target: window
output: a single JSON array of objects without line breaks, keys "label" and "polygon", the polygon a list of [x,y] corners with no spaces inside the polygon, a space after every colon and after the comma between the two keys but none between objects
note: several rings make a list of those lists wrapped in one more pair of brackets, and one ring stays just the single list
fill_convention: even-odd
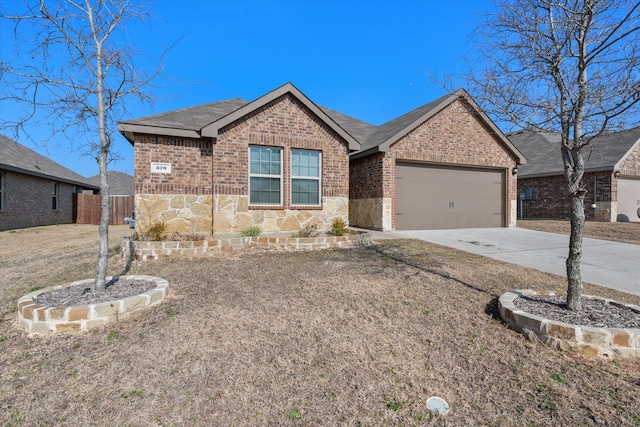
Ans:
[{"label": "window", "polygon": [[58,207],[59,183],[53,183],[52,192],[52,209],[57,211]]},{"label": "window", "polygon": [[320,206],[320,187],[321,153],[317,151],[297,150],[292,150],[291,155],[291,205],[307,205]]},{"label": "window", "polygon": [[282,205],[282,148],[255,146],[249,147],[250,153],[249,189],[250,195],[249,203],[252,205]]},{"label": "window", "polygon": [[0,173],[0,211],[4,209],[5,208],[4,203],[4,192],[5,194],[4,187],[4,175],[1,171]]}]

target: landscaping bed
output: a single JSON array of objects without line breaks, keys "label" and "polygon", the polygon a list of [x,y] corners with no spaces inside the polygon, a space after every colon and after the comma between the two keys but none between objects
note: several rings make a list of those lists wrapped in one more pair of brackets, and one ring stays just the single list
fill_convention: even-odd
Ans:
[{"label": "landscaping bed", "polygon": [[371,244],[371,235],[366,232],[353,232],[342,236],[325,234],[312,237],[293,237],[289,234],[279,234],[241,237],[236,235],[228,236],[216,236],[208,237],[197,240],[172,240],[170,237],[161,241],[145,241],[133,240],[125,236],[122,243],[123,255],[124,259],[147,260],[157,260],[178,257],[210,256],[225,252],[244,251],[254,249],[296,251],[348,247]]}]

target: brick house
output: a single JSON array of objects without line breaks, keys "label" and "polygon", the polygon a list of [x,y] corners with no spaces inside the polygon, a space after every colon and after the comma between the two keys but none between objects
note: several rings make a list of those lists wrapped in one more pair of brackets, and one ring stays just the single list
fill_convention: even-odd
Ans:
[{"label": "brick house", "polygon": [[76,173],[10,139],[0,135],[0,231],[37,226],[59,224],[66,224],[75,222],[75,206],[73,194],[85,191],[92,193],[99,190],[99,186],[92,185],[88,180]]},{"label": "brick house", "polygon": [[[629,130],[611,133],[595,138],[592,142],[592,148],[585,153],[585,171],[583,182],[588,191],[585,198],[585,214],[587,220],[619,222],[640,222],[640,127]],[[519,204],[519,217],[525,219],[570,219],[570,200],[563,173],[564,169],[560,152],[560,138],[558,134],[545,132],[522,131],[509,134],[509,138],[527,157],[528,163],[519,168],[518,190],[520,199]]]},{"label": "brick house", "polygon": [[[217,102],[121,122],[118,129],[134,146],[135,159],[134,174],[138,227],[143,230],[155,221],[164,221],[169,231],[231,233],[256,225],[265,231],[297,231],[309,224],[316,224],[319,229],[328,229],[335,218],[349,219],[352,226],[387,229],[395,228],[395,182],[396,162],[409,162],[409,168],[443,170],[453,175],[453,182],[464,176],[472,183],[480,176],[487,176],[497,190],[483,206],[495,221],[491,225],[510,226],[515,224],[516,178],[511,172],[515,165],[525,160],[463,90],[456,92],[378,127],[315,104],[294,86],[288,83],[251,102],[238,99]],[[461,201],[456,207],[462,211],[467,209]],[[460,194],[464,185],[456,183],[455,187]],[[453,226],[467,226],[462,221]]]},{"label": "brick house", "polygon": [[137,214],[136,229],[143,230],[156,221],[164,221],[169,231],[231,233],[256,225],[265,231],[297,230],[314,223],[320,230],[327,229],[336,218],[348,219],[348,153],[359,148],[358,142],[321,109],[291,84],[287,84],[251,102],[235,99],[183,109],[119,123],[119,129],[134,146],[135,163],[134,174]]},{"label": "brick house", "polygon": [[510,227],[516,225],[516,199],[517,177],[514,172],[517,165],[525,163],[525,158],[482,111],[464,90],[458,90],[373,129],[361,142],[361,150],[351,155],[350,170],[350,224],[362,227],[387,230],[486,227]]}]

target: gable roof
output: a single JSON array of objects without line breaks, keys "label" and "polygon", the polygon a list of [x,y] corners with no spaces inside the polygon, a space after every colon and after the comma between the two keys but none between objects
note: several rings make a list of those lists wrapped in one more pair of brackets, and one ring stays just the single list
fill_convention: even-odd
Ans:
[{"label": "gable roof", "polygon": [[351,158],[357,158],[378,152],[386,152],[390,146],[420,126],[457,100],[463,101],[473,109],[479,120],[496,139],[502,145],[516,158],[518,164],[523,164],[527,161],[525,157],[497,127],[479,107],[466,91],[460,89],[415,109],[380,126],[361,143],[361,151],[351,154]]},{"label": "gable roof", "polygon": [[231,113],[248,104],[248,102],[239,98],[232,99],[180,109],[121,122],[118,124],[118,128],[131,143],[133,141],[129,134],[136,133],[145,133],[187,137],[192,138],[200,138],[202,129],[211,123]]},{"label": "gable roof", "polygon": [[142,133],[193,138],[211,137],[216,138],[221,129],[280,97],[286,94],[291,94],[349,143],[349,149],[356,152],[351,154],[351,158],[363,157],[378,152],[385,152],[397,141],[457,100],[461,100],[472,108],[483,125],[516,159],[518,164],[526,164],[526,159],[522,154],[482,111],[465,90],[460,89],[413,110],[380,126],[373,125],[328,108],[316,105],[291,83],[287,83],[249,103],[239,98],[176,110],[121,122],[117,125],[120,131],[133,145],[133,133]]},{"label": "gable roof", "polygon": [[133,142],[132,133],[146,133],[195,138],[208,137],[214,138],[218,136],[219,130],[284,95],[289,94],[294,97],[331,128],[335,132],[347,142],[350,150],[356,150],[360,148],[359,142],[332,117],[310,100],[291,83],[286,84],[266,94],[251,102],[247,102],[241,99],[235,99],[188,108],[122,122],[118,123],[118,128],[129,141]]},{"label": "gable roof", "polygon": [[[108,171],[109,193],[111,195],[129,195],[133,196],[135,194],[134,189],[134,177],[126,173],[118,171]],[[88,181],[97,186],[100,187],[100,175],[96,175],[87,179]]]},{"label": "gable roof", "polygon": [[16,172],[24,174],[80,186],[93,189],[99,189],[99,187],[92,184],[85,178],[80,175],[40,154],[0,134],[0,169]]},{"label": "gable roof", "polygon": [[[530,161],[525,165],[519,168],[518,177],[525,178],[554,175],[561,175],[565,172],[560,151],[560,137],[559,133],[526,130],[511,133],[507,136]],[[629,130],[604,134],[593,139],[590,148],[585,149],[585,171],[589,172],[608,171],[616,171],[620,164],[633,149],[640,144],[640,127]]]}]

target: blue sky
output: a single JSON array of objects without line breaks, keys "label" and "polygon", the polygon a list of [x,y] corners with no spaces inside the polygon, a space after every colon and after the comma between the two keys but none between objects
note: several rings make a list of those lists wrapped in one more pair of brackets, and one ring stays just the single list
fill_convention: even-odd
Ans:
[{"label": "blue sky", "polygon": [[[151,4],[152,20],[129,28],[127,34],[132,46],[141,52],[137,66],[150,68],[158,65],[163,51],[173,45],[165,56],[163,76],[149,92],[157,99],[152,106],[134,106],[128,119],[231,98],[241,98],[250,101],[287,82],[291,82],[314,102],[376,125],[381,124],[443,95],[445,91],[428,76],[432,73],[455,73],[463,70],[462,58],[472,50],[469,37],[482,13],[492,7],[488,0],[285,0],[281,1],[209,0],[157,0]],[[44,146],[33,142],[43,138],[35,128],[29,138],[23,136],[17,141],[86,177],[98,174],[98,166],[94,159],[79,154],[82,141],[70,142],[56,136]],[[133,174],[133,147],[119,134],[113,145],[123,159],[109,165],[109,169]],[[1,24],[0,55],[6,55],[11,47],[6,24]],[[4,104],[0,106],[0,117],[11,118],[11,106]],[[2,0],[7,8],[23,0]]]}]

